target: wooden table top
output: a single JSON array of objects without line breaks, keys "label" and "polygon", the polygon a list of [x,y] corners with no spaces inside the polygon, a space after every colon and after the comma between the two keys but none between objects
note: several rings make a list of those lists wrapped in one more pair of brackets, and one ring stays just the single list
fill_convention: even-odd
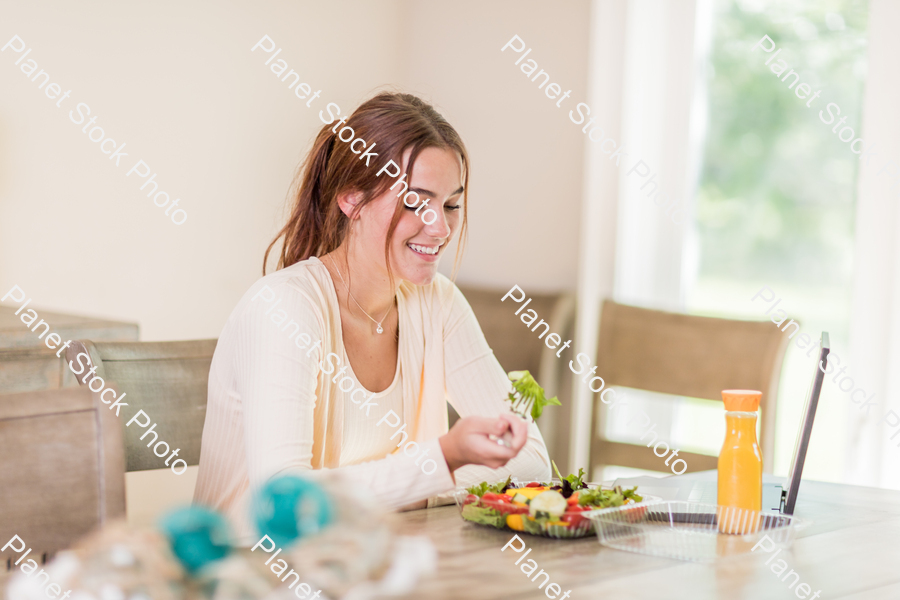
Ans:
[{"label": "wooden table top", "polygon": [[[821,589],[820,599],[879,600],[900,598],[900,492],[896,491],[808,481],[803,481],[794,515],[808,523],[788,550],[782,552],[768,567],[764,563],[769,556],[758,551],[702,564],[654,557],[602,547],[595,536],[574,540],[557,540],[521,534],[535,562],[550,575],[550,582],[556,583],[574,599],[619,598],[625,600],[787,599],[800,597],[788,587],[794,577],[783,583],[770,569],[782,557],[788,566],[783,577],[793,568],[811,588],[808,599]],[[549,597],[536,584],[531,581],[515,562],[523,555],[500,550],[515,534],[463,521],[455,505],[399,514],[403,534],[429,536],[438,551],[438,572],[424,579],[408,598],[488,600]]]}]

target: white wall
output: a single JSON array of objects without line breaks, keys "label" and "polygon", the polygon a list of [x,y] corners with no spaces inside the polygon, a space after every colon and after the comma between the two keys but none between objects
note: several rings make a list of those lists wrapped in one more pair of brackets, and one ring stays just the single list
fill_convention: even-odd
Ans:
[{"label": "white wall", "polygon": [[895,27],[900,20],[900,5],[886,0],[873,0],[870,4],[868,71],[863,112],[863,140],[872,140],[873,155],[867,160],[860,159],[854,247],[854,278],[850,326],[851,356],[849,360],[840,352],[860,386],[874,395],[877,406],[862,408],[861,401],[833,387],[833,391],[847,411],[846,426],[849,440],[843,480],[853,484],[900,489],[900,455],[894,418],[900,411],[897,395],[900,384],[897,365],[900,360],[900,319],[897,312],[900,293],[900,247],[897,242],[900,231],[900,214],[894,167],[900,155],[900,119],[897,108],[900,97],[900,83],[895,58],[900,47]]},{"label": "white wall", "polygon": [[[348,110],[381,84],[396,81],[402,40],[399,3],[311,2],[234,3],[161,1],[148,4],[105,2],[70,4],[38,2],[4,4],[0,26],[2,45],[16,33],[33,49],[29,56],[73,94],[58,108],[17,68],[11,48],[0,54],[0,258],[0,287],[22,286],[38,307],[139,322],[144,340],[216,337],[242,292],[260,275],[263,251],[282,222],[282,208],[295,166],[322,122],[265,65],[266,56],[249,49],[266,33],[284,49],[280,55],[322,94],[312,107],[334,101]],[[138,157],[152,166],[163,189],[178,195],[189,216],[184,225],[176,226],[140,192],[136,175],[124,176]],[[130,154],[117,169],[69,118],[68,113],[79,102],[87,103],[101,126]]]},{"label": "white wall", "polygon": [[[59,108],[21,72],[10,47],[0,57],[0,287],[22,286],[38,308],[139,322],[142,340],[216,337],[239,297],[260,274],[263,251],[283,221],[286,193],[296,167],[321,123],[316,111],[332,100],[348,111],[385,84],[416,92],[435,102],[464,137],[472,157],[470,242],[459,281],[501,287],[517,283],[530,291],[575,288],[582,159],[581,131],[513,65],[515,58],[499,49],[516,32],[533,47],[532,57],[578,99],[585,95],[588,2],[548,6],[537,2],[425,3],[397,0],[376,3],[279,1],[264,4],[162,1],[144,5],[96,1],[76,5],[45,2],[5,3],[0,21],[0,46],[18,34],[32,51],[19,65],[32,58],[72,95]],[[280,56],[322,95],[308,108],[264,65],[267,55],[249,49],[266,33],[283,49]],[[139,158],[151,166],[162,189],[180,198],[189,220],[176,227],[138,188],[144,181],[124,175]],[[88,104],[99,125],[129,153],[117,169],[68,117],[79,101]]]},{"label": "white wall", "polygon": [[[471,156],[470,236],[458,282],[506,289],[516,283],[529,292],[576,289],[580,206],[582,193],[583,135],[567,113],[586,98],[589,27],[589,1],[553,2],[481,2],[466,0],[448,5],[435,2],[409,2],[407,87],[434,101],[463,136]],[[546,78],[533,82],[519,69],[530,58],[566,91],[573,91],[559,106],[537,86]],[[518,67],[514,64],[521,55],[501,48],[516,34],[532,49]],[[441,269],[449,274],[449,263]]]}]

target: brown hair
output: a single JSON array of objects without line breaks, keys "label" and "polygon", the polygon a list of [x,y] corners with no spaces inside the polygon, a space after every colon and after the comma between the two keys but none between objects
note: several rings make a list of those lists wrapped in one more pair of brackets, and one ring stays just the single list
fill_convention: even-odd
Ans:
[{"label": "brown hair", "polygon": [[[468,156],[461,138],[452,126],[429,104],[411,94],[382,92],[359,106],[340,130],[330,122],[320,130],[309,154],[298,171],[292,193],[296,197],[289,220],[268,247],[264,257],[263,276],[270,251],[280,239],[284,238],[277,269],[281,269],[313,256],[321,256],[334,250],[343,242],[349,230],[350,218],[342,212],[336,199],[343,192],[362,193],[353,213],[353,217],[367,204],[388,190],[397,180],[385,172],[386,177],[377,177],[376,173],[390,160],[402,167],[402,156],[407,149],[411,149],[407,170],[409,183],[415,161],[421,151],[431,147],[453,150],[461,157],[463,172],[463,212],[457,255],[458,260],[464,245],[467,221]],[[378,156],[370,166],[350,149],[350,144],[336,138],[345,126],[352,128],[355,137],[364,139]],[[385,239],[385,260],[390,273],[390,242],[403,209],[398,198],[397,207]]]}]

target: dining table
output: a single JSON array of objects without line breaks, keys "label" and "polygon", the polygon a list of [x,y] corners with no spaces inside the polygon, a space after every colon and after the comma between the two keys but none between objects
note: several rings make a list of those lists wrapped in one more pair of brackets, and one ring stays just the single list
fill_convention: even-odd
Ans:
[{"label": "dining table", "polygon": [[[759,600],[799,598],[870,600],[900,600],[900,491],[802,480],[793,516],[798,520],[795,540],[772,561],[773,552],[764,553],[765,545],[754,551],[716,558],[710,562],[692,562],[613,549],[600,544],[596,535],[578,539],[553,539],[493,528],[464,521],[455,505],[399,513],[398,526],[403,535],[428,537],[437,551],[436,570],[420,579],[413,591],[402,598],[431,599],[499,600],[560,597],[569,590],[568,599],[741,600]],[[518,541],[502,550],[517,534],[531,552],[527,553],[560,589],[562,594],[538,584],[548,582],[544,576],[535,582],[520,568],[527,564],[514,549],[522,546]],[[771,570],[781,559],[799,575],[799,582]],[[684,474],[681,478],[714,478],[715,471]]]}]

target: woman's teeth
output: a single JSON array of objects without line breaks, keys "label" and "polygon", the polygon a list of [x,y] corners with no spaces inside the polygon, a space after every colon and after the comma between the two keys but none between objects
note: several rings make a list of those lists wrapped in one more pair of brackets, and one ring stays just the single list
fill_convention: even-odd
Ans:
[{"label": "woman's teeth", "polygon": [[415,251],[422,254],[433,255],[437,254],[439,247],[430,248],[414,244],[408,244],[409,247]]}]

